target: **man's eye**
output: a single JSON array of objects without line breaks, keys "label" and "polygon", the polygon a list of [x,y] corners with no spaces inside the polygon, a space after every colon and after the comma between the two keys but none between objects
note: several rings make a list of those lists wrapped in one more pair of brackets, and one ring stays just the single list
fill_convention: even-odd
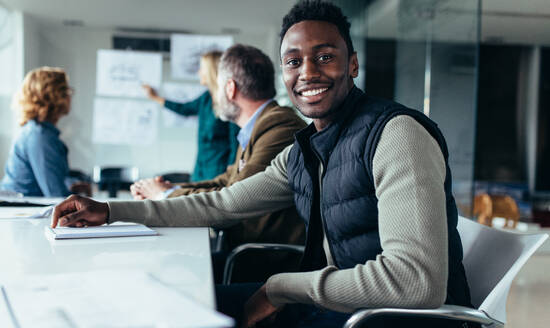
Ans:
[{"label": "man's eye", "polygon": [[322,62],[326,62],[331,60],[333,57],[332,55],[324,54],[326,55],[321,55],[318,57],[318,61]]},{"label": "man's eye", "polygon": [[286,61],[286,66],[295,66],[299,65],[299,60],[295,59],[290,59]]}]

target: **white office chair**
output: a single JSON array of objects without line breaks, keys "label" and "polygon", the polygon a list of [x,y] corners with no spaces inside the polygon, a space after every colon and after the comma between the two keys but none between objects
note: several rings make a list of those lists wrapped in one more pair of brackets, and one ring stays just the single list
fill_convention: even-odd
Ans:
[{"label": "white office chair", "polygon": [[481,225],[467,218],[459,217],[458,229],[462,242],[464,254],[463,262],[471,293],[472,303],[477,309],[460,306],[444,305],[437,309],[411,309],[389,308],[367,309],[356,311],[343,327],[345,328],[358,328],[370,318],[381,315],[391,315],[427,317],[468,321],[479,323],[486,327],[504,326],[506,319],[506,300],[513,279],[528,259],[541,245],[548,238],[548,234],[524,234],[504,231],[491,228]]}]

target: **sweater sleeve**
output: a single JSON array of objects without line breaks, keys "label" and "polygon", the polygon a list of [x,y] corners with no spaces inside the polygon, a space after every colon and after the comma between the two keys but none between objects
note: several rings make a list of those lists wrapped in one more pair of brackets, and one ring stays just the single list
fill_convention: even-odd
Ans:
[{"label": "sweater sleeve", "polygon": [[234,165],[229,166],[225,172],[210,180],[206,180],[194,182],[180,183],[176,184],[177,188],[167,195],[169,199],[170,198],[178,197],[197,193],[215,191],[220,190],[228,186],[231,178],[232,173],[235,169]]},{"label": "sweater sleeve", "polygon": [[109,221],[128,221],[141,223],[151,226],[200,226],[227,227],[237,223],[242,219],[255,218],[293,205],[293,193],[288,184],[286,167],[289,151],[292,146],[288,146],[285,150],[278,155],[266,170],[234,184],[219,191],[208,192],[156,201],[151,200],[139,201],[118,201],[108,202],[110,213]]},{"label": "sweater sleeve", "polygon": [[448,270],[447,231],[444,183],[446,172],[445,162],[439,145],[426,129],[409,116],[398,116],[388,122],[381,135],[373,161],[373,170],[379,213],[379,230],[382,252],[376,258],[353,268],[340,270],[332,265],[321,270],[301,273],[285,273],[272,276],[267,283],[267,294],[271,302],[277,306],[287,303],[307,303],[342,312],[352,312],[361,308],[394,307],[423,308],[436,308],[445,301]]}]

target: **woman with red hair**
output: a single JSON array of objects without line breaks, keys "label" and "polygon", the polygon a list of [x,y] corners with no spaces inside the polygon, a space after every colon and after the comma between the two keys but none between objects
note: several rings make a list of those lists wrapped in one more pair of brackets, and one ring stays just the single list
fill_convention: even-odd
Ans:
[{"label": "woman with red hair", "polygon": [[62,68],[42,67],[28,73],[23,82],[21,89],[15,96],[14,103],[19,108],[21,130],[12,147],[5,169],[5,174],[0,184],[0,189],[8,190],[20,193],[26,196],[60,197],[69,195],[70,191],[65,184],[65,179],[69,173],[69,168],[67,158],[67,147],[59,138],[60,131],[55,126],[60,118],[69,113],[72,91],[68,83],[68,76]]}]

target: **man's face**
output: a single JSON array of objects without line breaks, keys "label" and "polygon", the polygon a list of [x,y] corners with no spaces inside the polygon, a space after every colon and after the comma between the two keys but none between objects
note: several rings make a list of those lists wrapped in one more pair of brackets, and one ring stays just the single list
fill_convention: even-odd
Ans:
[{"label": "man's face", "polygon": [[217,82],[218,86],[216,98],[217,102],[217,108],[216,110],[221,120],[235,122],[239,115],[240,115],[241,109],[238,105],[230,101],[227,96],[226,88],[228,81],[219,74]]},{"label": "man's face", "polygon": [[353,77],[357,77],[358,67],[356,53],[349,57],[346,44],[335,24],[321,21],[303,21],[290,27],[284,37],[281,44],[281,62],[284,82],[289,96],[294,105],[307,117],[315,119],[330,119],[335,110],[343,101],[353,86]]}]

